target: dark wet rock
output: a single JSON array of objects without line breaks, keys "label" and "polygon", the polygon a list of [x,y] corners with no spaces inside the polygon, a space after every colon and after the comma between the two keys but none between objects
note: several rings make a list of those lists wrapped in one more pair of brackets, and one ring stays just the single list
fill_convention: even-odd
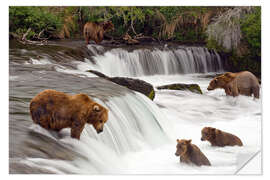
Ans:
[{"label": "dark wet rock", "polygon": [[146,82],[142,80],[130,78],[124,77],[109,77],[104,74],[94,70],[87,70],[89,71],[86,71],[94,74],[105,79],[113,82],[119,85],[123,86],[127,88],[141,93],[147,96],[148,97],[152,100],[154,99],[155,95],[154,89],[152,85],[151,84]]},{"label": "dark wet rock", "polygon": [[202,94],[202,92],[200,86],[197,84],[183,84],[179,83],[177,84],[172,84],[160,86],[159,86],[156,88],[160,90],[162,89],[177,90],[188,90],[195,93]]}]

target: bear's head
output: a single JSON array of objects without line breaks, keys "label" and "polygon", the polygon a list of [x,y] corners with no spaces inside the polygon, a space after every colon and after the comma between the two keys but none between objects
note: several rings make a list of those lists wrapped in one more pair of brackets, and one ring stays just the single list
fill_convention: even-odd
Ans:
[{"label": "bear's head", "polygon": [[114,31],[114,23],[113,25],[112,21],[104,21],[106,22],[102,22],[101,24],[105,32],[107,32],[111,30]]},{"label": "bear's head", "polygon": [[201,136],[202,134],[201,138],[201,142],[202,141],[209,140],[207,141],[214,139],[216,135],[216,129],[211,127],[204,127],[201,131]]},{"label": "bear's head", "polygon": [[177,156],[181,156],[187,152],[188,148],[188,147],[191,143],[192,140],[188,140],[182,139],[181,140],[177,139],[177,144],[176,148],[177,148],[175,155]]},{"label": "bear's head", "polygon": [[91,105],[88,118],[87,119],[87,123],[92,124],[98,133],[102,132],[103,130],[104,124],[107,122],[108,118],[108,110],[104,107],[101,105],[97,103],[95,103]]},{"label": "bear's head", "polygon": [[224,74],[216,77],[210,82],[208,87],[207,90],[209,91],[219,88],[224,88],[226,85],[227,84],[232,81],[235,77],[234,73],[228,72]]}]

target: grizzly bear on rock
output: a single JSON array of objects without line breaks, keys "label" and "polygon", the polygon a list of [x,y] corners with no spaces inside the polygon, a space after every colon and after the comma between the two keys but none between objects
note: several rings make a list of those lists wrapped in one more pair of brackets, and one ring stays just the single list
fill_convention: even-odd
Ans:
[{"label": "grizzly bear on rock", "polygon": [[252,94],[253,94],[255,98],[259,98],[260,88],[260,86],[258,80],[255,75],[248,71],[243,71],[238,73],[234,73],[228,72],[224,74],[214,78],[210,83],[207,89],[208,91],[213,90],[219,88],[221,88],[225,90],[226,95],[232,96],[234,97],[239,95],[240,94],[248,96],[252,96]]},{"label": "grizzly bear on rock", "polygon": [[102,41],[104,37],[104,33],[109,31],[110,30],[114,30],[114,26],[111,21],[108,21],[104,22],[99,22],[101,23],[95,22],[88,22],[84,25],[83,34],[87,45],[88,43],[89,45],[89,41],[93,40],[97,44],[98,44]]},{"label": "grizzly bear on rock", "polygon": [[92,124],[98,133],[102,132],[104,124],[108,119],[108,110],[104,107],[90,99],[86,94],[82,94],[70,95],[58,91],[52,90],[44,90],[32,99],[30,103],[30,113],[33,121],[41,126],[46,129],[60,131],[61,129],[71,127],[71,137],[73,138],[80,139],[81,132],[82,132],[86,123]]},{"label": "grizzly bear on rock", "polygon": [[227,146],[233,146],[237,145],[239,146],[243,146],[242,141],[236,136],[226,132],[220,130],[215,128],[209,127],[204,127],[201,132],[202,135],[201,140],[204,141],[206,140],[210,142],[212,146],[218,146],[222,147]]},{"label": "grizzly bear on rock", "polygon": [[183,162],[189,164],[194,164],[198,166],[206,165],[207,166],[211,166],[211,164],[207,158],[200,150],[196,145],[192,144],[191,145],[191,140],[187,140],[183,139],[181,140],[177,139],[177,147],[176,145],[177,150],[175,154],[176,156],[180,156],[180,162]]}]

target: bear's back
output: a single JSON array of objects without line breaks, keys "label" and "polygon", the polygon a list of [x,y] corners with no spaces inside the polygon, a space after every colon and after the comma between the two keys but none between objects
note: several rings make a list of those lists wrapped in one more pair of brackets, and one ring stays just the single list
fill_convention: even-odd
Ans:
[{"label": "bear's back", "polygon": [[223,143],[225,145],[230,145],[232,146],[237,145],[242,146],[242,143],[240,139],[236,136],[230,133],[224,132],[222,132],[223,136],[222,138],[224,138]]},{"label": "bear's back", "polygon": [[58,106],[62,104],[68,104],[70,100],[70,96],[62,92],[61,92],[54,90],[48,89],[41,92],[32,99],[30,103],[30,108],[35,104],[39,104],[41,105],[48,104],[52,106]]},{"label": "bear's back", "polygon": [[208,159],[207,158],[196,145],[192,144],[189,146],[192,147],[188,150],[191,151],[190,156],[192,157],[190,157],[192,162],[200,166],[201,165],[211,165]]},{"label": "bear's back", "polygon": [[218,133],[216,133],[216,143],[215,145],[223,147],[226,146],[232,146],[237,145],[242,146],[242,142],[241,142],[240,138],[239,138],[236,136],[230,133],[225,132],[220,130],[217,130]]},{"label": "bear's back", "polygon": [[103,31],[104,31],[102,27],[103,26],[101,26],[98,24],[94,22],[87,22],[84,27],[84,31],[83,33],[85,37],[95,38],[99,38],[96,36],[98,36],[98,32]]},{"label": "bear's back", "polygon": [[256,76],[252,73],[248,71],[244,71],[237,73],[237,78],[236,76],[237,84],[244,88],[255,87],[255,86],[259,86],[259,82]]}]

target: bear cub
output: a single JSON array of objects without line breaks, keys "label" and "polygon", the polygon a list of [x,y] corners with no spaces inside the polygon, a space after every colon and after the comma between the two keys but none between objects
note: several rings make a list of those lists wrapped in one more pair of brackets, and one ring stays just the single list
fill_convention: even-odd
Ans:
[{"label": "bear cub", "polygon": [[243,145],[240,139],[236,136],[226,132],[220,130],[215,128],[209,127],[204,127],[201,131],[201,136],[202,134],[201,141],[205,141],[206,140],[210,142],[212,146],[218,146],[222,147],[227,146],[235,146],[233,145],[243,146]]},{"label": "bear cub", "polygon": [[176,148],[177,148],[175,155],[178,156],[180,156],[180,162],[183,162],[189,164],[194,164],[198,166],[206,165],[207,166],[212,166],[207,158],[200,150],[196,145],[192,144],[191,145],[191,140],[187,140],[183,139],[181,140],[177,139],[177,144]]}]

